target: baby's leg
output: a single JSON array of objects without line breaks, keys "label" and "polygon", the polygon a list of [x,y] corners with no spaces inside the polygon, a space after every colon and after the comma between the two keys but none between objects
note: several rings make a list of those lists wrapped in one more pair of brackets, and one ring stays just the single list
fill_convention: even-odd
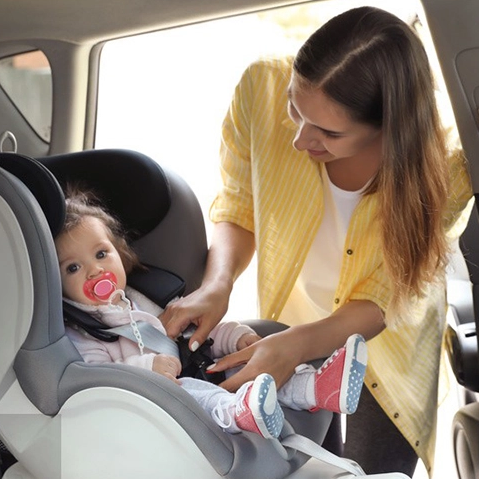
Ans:
[{"label": "baby's leg", "polygon": [[275,381],[269,374],[262,374],[253,381],[246,383],[235,393],[231,393],[220,387],[208,382],[189,378],[181,378],[182,387],[194,397],[197,401],[211,416],[216,423],[229,433],[237,433],[241,431],[250,431],[261,435],[266,438],[278,437],[282,429],[284,416],[277,399]]},{"label": "baby's leg", "polygon": [[357,334],[351,336],[343,347],[334,352],[332,356],[326,360],[318,370],[310,365],[301,365],[296,368],[296,372],[291,378],[278,392],[278,400],[282,404],[296,410],[308,410],[314,412],[320,409],[324,409],[340,413],[351,414],[356,411],[365,375],[367,360],[367,348],[364,338]]},{"label": "baby's leg", "polygon": [[315,390],[314,386],[317,369],[309,364],[301,364],[296,369],[295,373],[277,392],[278,400],[280,404],[288,407],[294,410],[310,410],[315,403]]}]

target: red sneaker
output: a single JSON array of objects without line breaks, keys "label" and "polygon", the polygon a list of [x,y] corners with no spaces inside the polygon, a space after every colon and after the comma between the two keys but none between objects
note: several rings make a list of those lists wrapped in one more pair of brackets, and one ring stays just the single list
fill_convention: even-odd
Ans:
[{"label": "red sneaker", "polygon": [[238,427],[243,430],[253,432],[259,434],[265,438],[277,438],[281,432],[283,426],[284,414],[277,400],[277,395],[275,381],[271,375],[265,373],[260,375],[246,388],[237,392],[236,399],[235,419]]},{"label": "red sneaker", "polygon": [[309,410],[314,412],[320,409],[324,409],[335,412],[347,414],[351,414],[355,412],[357,408],[366,370],[367,360],[367,347],[364,339],[360,334],[356,334],[349,337],[344,347],[337,350],[328,358],[318,370],[315,377],[314,386],[315,390],[316,406]]}]

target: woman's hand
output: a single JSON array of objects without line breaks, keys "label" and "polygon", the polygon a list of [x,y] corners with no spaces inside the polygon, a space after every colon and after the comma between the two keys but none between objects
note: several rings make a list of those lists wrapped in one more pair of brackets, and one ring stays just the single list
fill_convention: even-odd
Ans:
[{"label": "woman's hand", "polygon": [[295,368],[301,361],[299,355],[294,353],[288,335],[283,332],[268,336],[237,352],[229,355],[218,361],[210,371],[215,372],[224,371],[235,367],[245,365],[242,369],[219,385],[230,391],[235,391],[244,383],[255,378],[260,374],[265,372],[271,374],[274,378],[279,389],[291,376],[294,372]]},{"label": "woman's hand", "polygon": [[360,333],[367,341],[380,333],[384,328],[383,313],[375,303],[366,300],[362,301],[351,301],[334,312],[331,316],[315,322],[294,326],[283,331],[266,337],[245,348],[218,361],[211,371],[218,372],[245,365],[242,369],[221,384],[226,390],[235,391],[245,382],[253,379],[258,375],[266,372],[273,376],[279,389],[290,378],[299,364],[319,358],[326,358],[343,345],[351,334]]},{"label": "woman's hand", "polygon": [[189,343],[190,350],[194,351],[208,338],[209,334],[227,312],[230,297],[234,282],[249,263],[254,253],[255,242],[253,234],[234,224],[226,222],[220,222],[215,225],[207,259],[206,270],[201,287],[189,295],[169,305],[161,316],[161,320],[166,329],[168,336],[175,338],[192,323],[198,327],[191,337]]},{"label": "woman's hand", "polygon": [[192,351],[196,350],[208,337],[211,331],[218,323],[227,311],[230,291],[223,291],[219,288],[209,287],[202,287],[187,296],[177,300],[167,306],[160,318],[166,330],[169,337],[175,338],[180,334],[191,324],[195,324],[197,328],[193,334],[189,342],[189,346]]},{"label": "woman's hand", "polygon": [[164,376],[178,384],[181,384],[177,377],[181,372],[181,364],[178,358],[164,354],[157,354],[154,359],[152,369],[155,372]]}]

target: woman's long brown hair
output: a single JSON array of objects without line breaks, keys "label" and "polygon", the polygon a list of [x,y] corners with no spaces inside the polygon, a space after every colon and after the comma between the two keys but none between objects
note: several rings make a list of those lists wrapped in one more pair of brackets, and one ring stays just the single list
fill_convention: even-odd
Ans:
[{"label": "woman's long brown hair", "polygon": [[378,217],[381,227],[381,241],[385,267],[391,282],[393,294],[387,316],[399,316],[405,311],[409,300],[423,295],[425,285],[437,278],[437,273],[444,268],[448,251],[443,219],[448,193],[448,170],[445,140],[436,105],[433,79],[426,53],[420,40],[407,24],[390,13],[371,7],[361,7],[346,12],[332,19],[309,38],[295,58],[294,70],[308,87],[320,89],[335,101],[346,108],[354,120],[381,128],[383,140],[383,161],[376,177],[365,194],[378,194]]}]

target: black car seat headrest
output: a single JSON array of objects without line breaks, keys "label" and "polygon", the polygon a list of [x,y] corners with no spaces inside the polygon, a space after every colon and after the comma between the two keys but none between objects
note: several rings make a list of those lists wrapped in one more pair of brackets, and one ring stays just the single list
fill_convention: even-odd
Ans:
[{"label": "black car seat headrest", "polygon": [[104,149],[100,150],[88,150],[74,153],[55,155],[37,159],[53,173],[63,187],[68,183],[74,183],[91,190],[99,196],[108,210],[115,212],[132,240],[140,238],[154,229],[167,214],[171,203],[169,183],[161,167],[146,156],[135,151],[118,149]]},{"label": "black car seat headrest", "polygon": [[63,192],[58,182],[55,177],[47,168],[37,161],[29,157],[13,153],[0,153],[0,167],[13,174],[25,184],[34,195],[43,211],[53,236],[54,237],[59,233],[63,226],[65,215],[65,204]]}]

